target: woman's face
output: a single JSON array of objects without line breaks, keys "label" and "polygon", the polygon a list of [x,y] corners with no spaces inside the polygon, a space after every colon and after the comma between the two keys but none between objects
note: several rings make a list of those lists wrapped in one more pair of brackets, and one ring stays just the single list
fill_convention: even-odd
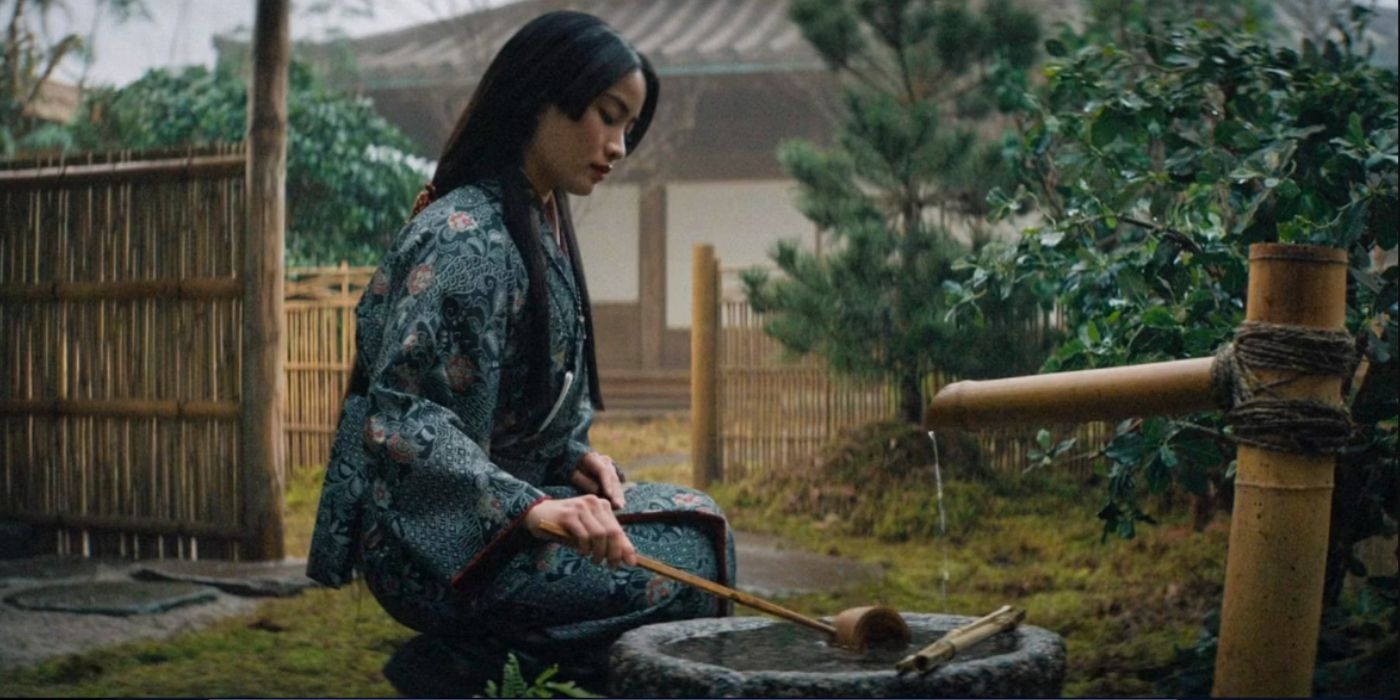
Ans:
[{"label": "woman's face", "polygon": [[645,82],[641,71],[632,71],[602,92],[587,108],[579,120],[575,121],[552,104],[547,106],[541,115],[536,133],[526,147],[524,157],[525,173],[536,191],[540,196],[558,187],[575,196],[585,196],[591,193],[594,187],[605,179],[615,163],[626,155],[625,139],[635,123],[644,103],[646,95]]}]

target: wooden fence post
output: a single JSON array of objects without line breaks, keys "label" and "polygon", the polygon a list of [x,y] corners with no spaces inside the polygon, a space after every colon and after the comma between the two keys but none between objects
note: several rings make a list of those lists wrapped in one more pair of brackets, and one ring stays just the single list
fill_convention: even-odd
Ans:
[{"label": "wooden fence post", "polygon": [[[1329,536],[1335,457],[1330,454],[1294,454],[1239,444],[1237,455],[1237,470],[1213,692],[1214,696],[1308,696],[1312,694]],[[1345,251],[1328,248],[1274,244],[1254,244],[1250,249],[1246,320],[1343,331],[1346,318],[1347,258]],[[1260,369],[1261,382],[1280,382],[1271,390],[1278,398],[1321,402],[1341,406],[1341,375],[1296,376],[1295,372]]]},{"label": "wooden fence post", "polygon": [[253,41],[253,71],[249,105],[247,208],[249,232],[244,245],[243,284],[243,319],[240,440],[241,445],[242,523],[246,534],[243,559],[268,560],[284,558],[283,493],[285,453],[282,410],[286,392],[283,342],[285,326],[284,275],[285,180],[289,43],[288,0],[258,0]]},{"label": "wooden fence post", "polygon": [[692,485],[699,489],[707,488],[713,481],[722,479],[718,451],[718,343],[719,309],[718,266],[712,245],[696,244],[693,248],[693,275],[691,351]]}]

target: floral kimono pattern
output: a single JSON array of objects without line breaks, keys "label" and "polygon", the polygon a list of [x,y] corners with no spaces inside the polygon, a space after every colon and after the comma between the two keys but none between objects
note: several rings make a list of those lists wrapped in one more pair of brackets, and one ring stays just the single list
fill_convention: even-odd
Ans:
[{"label": "floral kimono pattern", "polygon": [[[568,548],[534,538],[523,525],[524,513],[543,499],[576,496],[568,477],[589,447],[587,435],[592,420],[581,299],[568,257],[557,246],[546,218],[535,210],[543,246],[550,307],[549,342],[553,405],[535,405],[527,398],[527,343],[545,341],[527,337],[526,267],[504,224],[497,185],[489,183],[455,189],[426,208],[400,232],[357,306],[356,377],[343,407],[319,505],[307,570],[309,577],[331,586],[343,585],[360,569],[371,592],[392,616],[407,626],[432,635],[469,636],[485,630],[506,637],[547,641],[608,640],[642,623],[723,614],[726,607],[713,598],[635,568],[596,566]],[[639,552],[713,580],[733,581],[733,543],[727,525],[713,501],[695,490],[662,484],[629,484],[619,519]]]}]

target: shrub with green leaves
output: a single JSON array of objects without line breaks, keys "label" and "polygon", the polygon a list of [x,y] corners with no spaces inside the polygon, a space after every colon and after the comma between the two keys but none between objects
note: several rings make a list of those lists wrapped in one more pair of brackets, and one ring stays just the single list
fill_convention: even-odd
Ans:
[{"label": "shrub with green leaves", "polygon": [[[400,131],[375,113],[369,101],[335,92],[324,86],[303,63],[292,62],[288,99],[287,229],[287,265],[330,265],[346,259],[353,265],[377,264],[388,237],[406,221],[414,196],[426,176],[414,163],[411,144]],[[242,141],[246,132],[247,81],[227,64],[212,70],[197,66],[175,71],[155,68],[128,86],[98,90],[88,95],[74,132],[73,146],[92,150],[161,148]]]},{"label": "shrub with green leaves", "polygon": [[[1037,290],[1061,305],[1069,335],[1043,367],[1044,372],[1208,356],[1229,341],[1243,318],[1248,246],[1263,241],[1340,247],[1350,258],[1346,324],[1363,356],[1362,370],[1345,388],[1344,398],[1357,426],[1353,441],[1338,458],[1326,588],[1327,604],[1337,603],[1346,573],[1367,574],[1352,553],[1356,542],[1376,534],[1394,533],[1397,514],[1397,267],[1378,263],[1397,244],[1397,75],[1372,66],[1359,39],[1366,12],[1358,7],[1331,40],[1295,49],[1205,22],[1125,34],[1128,43],[1096,42],[1067,29],[1047,43],[1044,89],[1003,93],[1015,110],[1017,131],[1006,139],[1004,150],[1018,172],[1018,187],[989,196],[1000,215],[1029,214],[1034,222],[1012,250],[967,261],[974,274],[949,288],[962,309],[1023,289]],[[1124,421],[1105,451],[1108,493],[1102,516],[1106,532],[1132,537],[1136,523],[1150,519],[1141,496],[1175,489],[1226,494],[1233,475],[1233,445],[1219,413]],[[1371,581],[1394,605],[1395,577]]]}]

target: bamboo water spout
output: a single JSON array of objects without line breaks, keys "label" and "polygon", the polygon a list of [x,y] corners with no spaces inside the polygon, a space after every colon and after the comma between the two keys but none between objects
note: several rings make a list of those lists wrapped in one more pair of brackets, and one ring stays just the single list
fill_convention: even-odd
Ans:
[{"label": "bamboo water spout", "polygon": [[[1315,450],[1279,450],[1241,443],[1238,448],[1235,507],[1232,517],[1214,696],[1310,696],[1320,619],[1335,457]],[[1138,366],[954,384],[937,394],[925,412],[925,423],[930,429],[1071,420],[1106,420],[1206,410],[1214,407],[1212,385],[1214,357]],[[1344,331],[1347,260],[1344,250],[1311,246],[1260,244],[1251,246],[1246,321],[1320,331]],[[1340,408],[1343,361],[1330,374],[1262,369],[1255,373],[1272,399]]]},{"label": "bamboo water spout", "polygon": [[1190,412],[1215,408],[1211,395],[1212,357],[1114,368],[1097,369],[983,381],[960,381],[947,386],[934,397],[925,411],[925,425],[931,429],[948,428],[969,429],[1043,421],[1088,421]]}]

